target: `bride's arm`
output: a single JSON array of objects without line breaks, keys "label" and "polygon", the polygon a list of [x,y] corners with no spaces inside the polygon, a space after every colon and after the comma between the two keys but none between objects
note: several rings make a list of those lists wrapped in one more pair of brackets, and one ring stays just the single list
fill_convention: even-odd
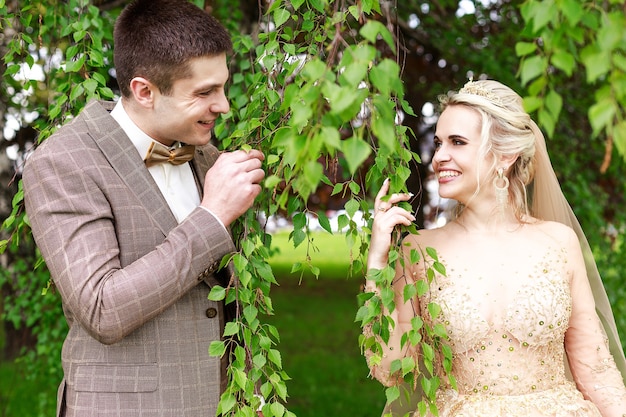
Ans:
[{"label": "bride's arm", "polygon": [[568,240],[569,262],[573,264],[573,273],[571,285],[572,303],[572,312],[570,320],[570,324],[565,336],[565,346],[571,371],[578,388],[588,400],[592,401],[599,409],[604,417],[624,417],[626,413],[626,389],[621,375],[609,350],[607,339],[600,321],[596,313],[593,295],[586,275],[583,257],[575,234],[572,232]]},{"label": "bride's arm", "polygon": [[[390,372],[392,362],[395,360],[400,360],[406,357],[412,357],[417,360],[419,352],[417,347],[412,346],[408,341],[403,348],[401,342],[402,336],[411,329],[411,321],[419,311],[419,302],[416,296],[404,303],[403,294],[404,286],[410,282],[411,278],[408,274],[402,271],[402,267],[398,265],[396,269],[396,274],[393,285],[395,308],[391,313],[383,306],[383,314],[389,317],[393,320],[394,326],[390,326],[389,331],[389,339],[386,344],[378,335],[376,337],[382,348],[382,358],[379,364],[371,360],[373,354],[370,350],[365,352],[371,375],[378,380],[384,385],[389,386],[397,384],[399,375],[395,375]],[[378,293],[378,289],[372,288],[373,282],[368,280],[366,286],[366,291]],[[370,325],[364,327],[363,331],[366,336],[374,336]]]},{"label": "bride's arm", "polygon": [[[387,386],[393,385],[398,379],[389,373],[391,364],[395,359],[401,359],[409,355],[416,354],[409,348],[401,348],[401,337],[411,326],[411,320],[419,310],[416,299],[403,302],[403,287],[413,278],[405,275],[405,269],[397,261],[395,278],[393,284],[395,308],[392,312],[383,307],[382,313],[392,319],[394,324],[389,330],[390,336],[387,344],[377,335],[377,339],[383,350],[380,364],[372,360],[373,352],[365,351],[371,375]],[[368,273],[367,278],[371,278],[369,272],[386,268],[389,262],[389,253],[391,246],[392,234],[397,225],[409,226],[415,219],[411,213],[395,204],[410,199],[410,194],[392,194],[387,201],[385,197],[389,189],[389,183],[387,179],[376,197],[375,206],[375,211],[367,263]],[[366,279],[365,291],[380,294],[380,289],[372,279]],[[363,328],[365,336],[373,336],[371,325],[367,325]]]}]

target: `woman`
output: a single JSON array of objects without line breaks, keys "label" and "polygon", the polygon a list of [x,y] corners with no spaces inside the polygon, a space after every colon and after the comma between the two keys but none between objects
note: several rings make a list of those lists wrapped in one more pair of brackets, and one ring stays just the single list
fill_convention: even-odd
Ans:
[{"label": "woman", "polygon": [[[573,214],[563,196],[549,161],[543,135],[523,109],[521,97],[509,88],[494,80],[469,82],[459,91],[440,98],[443,110],[436,127],[433,168],[438,180],[440,197],[458,201],[458,216],[441,228],[421,231],[404,239],[402,249],[407,258],[410,251],[433,247],[446,268],[446,275],[436,274],[425,295],[404,303],[401,296],[404,285],[426,277],[425,261],[398,267],[394,284],[397,308],[390,315],[398,325],[384,349],[382,363],[370,367],[372,375],[388,386],[398,379],[388,373],[391,362],[404,356],[418,353],[400,349],[400,337],[416,313],[432,324],[445,324],[453,354],[452,373],[458,383],[456,390],[445,384],[439,390],[436,403],[440,416],[605,416],[626,416],[626,391],[622,375],[626,368],[610,307],[587,243]],[[386,180],[376,198],[368,265],[371,271],[387,267],[392,233],[397,225],[410,225],[414,217],[396,203],[408,200],[409,194],[388,194],[390,184]],[[432,320],[424,307],[432,301],[442,307],[442,313]],[[367,279],[366,291],[378,292],[375,281]]]}]

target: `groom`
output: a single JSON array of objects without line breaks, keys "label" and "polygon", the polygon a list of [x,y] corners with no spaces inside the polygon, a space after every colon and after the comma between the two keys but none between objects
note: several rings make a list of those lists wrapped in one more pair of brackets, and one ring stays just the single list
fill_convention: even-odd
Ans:
[{"label": "groom", "polygon": [[81,114],[38,147],[26,164],[23,176],[26,209],[35,239],[61,296],[69,331],[62,350],[64,377],[58,391],[57,416],[213,416],[226,380],[224,361],[207,355],[210,342],[221,338],[225,317],[223,303],[207,300],[211,285],[230,280],[226,271],[217,271],[222,257],[235,249],[227,227],[250,207],[261,189],[263,156],[259,151],[220,153],[209,142],[219,115],[230,111],[224,88],[229,76],[225,59],[232,46],[227,31],[213,18],[186,0],[135,0],[120,14],[115,27],[115,69],[122,96],[118,103],[90,102]]}]

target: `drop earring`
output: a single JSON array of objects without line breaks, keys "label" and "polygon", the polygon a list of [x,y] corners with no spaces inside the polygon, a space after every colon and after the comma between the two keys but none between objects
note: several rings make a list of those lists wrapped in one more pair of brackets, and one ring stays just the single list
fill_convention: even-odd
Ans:
[{"label": "drop earring", "polygon": [[500,167],[497,171],[497,175],[493,181],[493,185],[495,189],[497,209],[503,214],[505,208],[508,204],[508,196],[509,180],[504,174],[504,168]]}]

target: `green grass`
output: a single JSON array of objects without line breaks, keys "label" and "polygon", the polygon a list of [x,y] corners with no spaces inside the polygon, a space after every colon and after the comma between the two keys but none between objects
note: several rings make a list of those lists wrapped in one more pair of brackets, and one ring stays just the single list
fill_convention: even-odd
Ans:
[{"label": "green grass", "polygon": [[[273,234],[272,247],[278,249],[278,253],[274,254],[270,260],[275,276],[279,277],[300,278],[300,273],[291,273],[293,263],[307,264],[307,256],[312,264],[320,268],[320,279],[346,280],[349,276],[350,251],[342,234],[332,235],[326,232],[312,233],[309,244],[306,240],[296,248],[293,247],[293,242],[289,240],[287,232]],[[311,273],[305,269],[304,277],[314,277]]]},{"label": "green grass", "polygon": [[45,417],[54,416],[56,404],[56,386],[51,386],[44,381],[31,378],[26,374],[24,364],[13,362],[0,362],[0,417]]},{"label": "green grass", "polygon": [[[356,297],[363,279],[349,277],[350,251],[345,242],[344,236],[325,233],[313,234],[313,248],[307,248],[306,241],[295,250],[285,234],[275,234],[273,245],[281,250],[270,261],[280,285],[273,288],[271,294],[276,314],[267,320],[278,328],[281,338],[279,349],[283,355],[283,366],[292,379],[287,386],[290,397],[286,406],[299,417],[341,416],[362,417],[380,417],[385,398],[383,386],[376,381],[368,378],[368,368],[358,346],[360,327],[354,320],[357,309]],[[289,273],[294,262],[306,262],[307,252],[314,265],[320,268],[319,280],[311,274]]]},{"label": "green grass", "polygon": [[[363,279],[347,277],[350,254],[343,235],[334,236],[327,233],[317,233],[313,235],[313,248],[309,247],[308,253],[313,264],[320,268],[320,278],[316,279],[309,273],[290,273],[292,264],[296,262],[306,262],[307,252],[306,242],[295,250],[286,233],[279,233],[274,236],[273,245],[281,250],[270,261],[280,286],[272,287],[271,295],[276,313],[266,320],[277,327],[281,336],[281,341],[278,347],[282,354],[284,369],[292,379],[287,384],[289,397],[287,407],[299,417],[379,417],[384,404],[384,389],[379,383],[367,377],[368,369],[358,347],[359,324],[353,321],[357,310],[356,297]],[[35,381],[27,379],[22,365],[13,363],[0,363],[0,417],[53,416],[57,381]]]}]

